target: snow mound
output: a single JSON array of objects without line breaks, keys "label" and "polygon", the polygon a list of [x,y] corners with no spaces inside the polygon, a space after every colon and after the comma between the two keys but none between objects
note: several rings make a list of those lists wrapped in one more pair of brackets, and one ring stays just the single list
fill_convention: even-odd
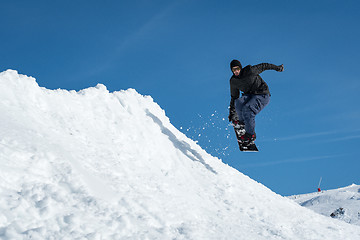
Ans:
[{"label": "snow mound", "polygon": [[318,192],[308,194],[296,195],[288,197],[292,199],[302,206],[306,207],[316,212],[326,216],[336,218],[344,221],[351,224],[360,225],[360,186],[354,184],[343,188]]},{"label": "snow mound", "polygon": [[293,239],[360,239],[360,227],[314,213],[291,200],[278,195],[267,188],[211,156],[171,125],[163,110],[148,96],[142,96],[132,89],[111,93],[101,84],[81,91],[51,90],[39,87],[34,78],[19,74],[11,69],[0,74],[0,239],[7,239]]}]

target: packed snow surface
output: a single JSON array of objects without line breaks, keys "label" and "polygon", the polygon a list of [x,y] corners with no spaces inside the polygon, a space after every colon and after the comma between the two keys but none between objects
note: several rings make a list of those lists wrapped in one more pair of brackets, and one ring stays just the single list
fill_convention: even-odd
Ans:
[{"label": "packed snow surface", "polygon": [[351,224],[360,225],[360,186],[353,184],[353,185],[338,189],[324,191],[307,194],[297,195],[291,196],[288,198],[292,199],[302,206],[306,207],[314,211],[323,215],[341,220]]},{"label": "packed snow surface", "polygon": [[[321,215],[299,205],[295,202],[279,195],[208,154],[195,143],[172,126],[164,111],[148,96],[142,96],[132,89],[111,93],[101,84],[81,91],[51,90],[39,87],[34,78],[19,74],[11,69],[0,74],[0,239],[267,239],[360,239],[360,227]],[[247,156],[239,154],[239,160]]]}]

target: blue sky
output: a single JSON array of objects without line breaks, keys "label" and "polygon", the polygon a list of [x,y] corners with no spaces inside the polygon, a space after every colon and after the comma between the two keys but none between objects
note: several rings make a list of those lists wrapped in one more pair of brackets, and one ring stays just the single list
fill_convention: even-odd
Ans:
[{"label": "blue sky", "polygon": [[[40,86],[52,89],[60,88],[80,90],[103,82],[111,92],[134,87],[142,95],[151,95],[164,110],[174,125],[215,156],[281,195],[288,195],[315,191],[321,176],[323,189],[339,188],[354,183],[359,184],[360,111],[359,102],[360,83],[358,75],[360,54],[360,14],[360,4],[356,1],[195,1],[81,1],[15,1],[1,1],[0,27],[1,70],[13,69],[36,78]],[[228,125],[229,85],[230,72],[229,63],[234,58],[240,60],[244,66],[264,62],[285,65],[285,72],[267,71],[261,74],[269,86],[272,96],[270,104],[256,118],[257,143],[260,149],[259,153],[242,153],[238,150],[233,131]]]}]

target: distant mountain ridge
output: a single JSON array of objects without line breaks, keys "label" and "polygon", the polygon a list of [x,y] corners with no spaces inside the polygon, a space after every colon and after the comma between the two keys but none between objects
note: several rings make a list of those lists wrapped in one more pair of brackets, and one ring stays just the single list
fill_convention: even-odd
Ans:
[{"label": "distant mountain ridge", "polygon": [[352,185],[342,188],[337,189],[298,195],[289,196],[289,198],[295,201],[300,205],[310,209],[325,216],[330,217],[344,221],[348,223],[356,225],[360,225],[360,185],[352,184]]}]

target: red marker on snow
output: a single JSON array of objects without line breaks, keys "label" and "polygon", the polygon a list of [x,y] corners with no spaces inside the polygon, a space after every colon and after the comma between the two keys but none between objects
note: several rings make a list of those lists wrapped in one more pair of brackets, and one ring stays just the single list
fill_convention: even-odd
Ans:
[{"label": "red marker on snow", "polygon": [[318,186],[318,192],[321,192],[320,183],[321,185],[322,178],[321,176]]}]

